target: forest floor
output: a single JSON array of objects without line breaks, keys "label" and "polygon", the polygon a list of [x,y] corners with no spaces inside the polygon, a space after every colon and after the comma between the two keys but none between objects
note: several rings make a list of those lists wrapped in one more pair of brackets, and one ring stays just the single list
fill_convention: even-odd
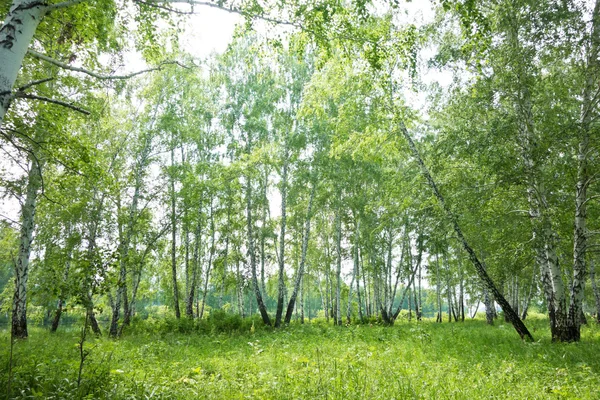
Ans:
[{"label": "forest floor", "polygon": [[43,328],[32,328],[29,340],[16,342],[13,349],[12,368],[9,375],[10,339],[6,330],[0,332],[0,397],[10,389],[9,398],[72,398],[141,399],[147,398],[234,399],[409,399],[416,398],[439,399],[550,399],[557,398],[600,399],[600,328],[593,323],[583,329],[581,343],[556,344],[550,343],[547,321],[540,319],[528,319],[527,324],[537,341],[533,343],[523,343],[511,326],[499,321],[492,328],[479,320],[456,323],[413,322],[400,321],[393,327],[358,325],[336,327],[320,323],[296,325],[277,330],[251,329],[231,333],[167,332],[160,323],[144,324],[127,332],[119,341],[88,335],[84,344],[85,357],[78,385],[81,356],[79,345],[81,331],[74,327],[51,334]]}]

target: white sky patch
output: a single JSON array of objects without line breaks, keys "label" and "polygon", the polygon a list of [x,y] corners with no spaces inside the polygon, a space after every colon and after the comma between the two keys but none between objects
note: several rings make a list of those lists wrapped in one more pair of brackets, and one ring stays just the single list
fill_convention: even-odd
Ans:
[{"label": "white sky patch", "polygon": [[243,22],[243,18],[239,15],[231,13],[222,10],[206,7],[199,9],[198,13],[189,17],[185,24],[185,31],[182,37],[180,38],[182,49],[199,58],[203,58],[207,57],[213,53],[221,53],[225,51],[228,45],[232,40],[236,24]]}]

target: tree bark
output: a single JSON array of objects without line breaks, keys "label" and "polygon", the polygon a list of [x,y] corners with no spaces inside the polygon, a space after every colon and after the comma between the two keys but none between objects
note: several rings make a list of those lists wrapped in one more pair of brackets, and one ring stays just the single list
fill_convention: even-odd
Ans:
[{"label": "tree bark", "polygon": [[13,300],[12,321],[12,338],[27,338],[28,334],[27,325],[27,285],[29,274],[29,267],[31,248],[35,226],[35,218],[37,201],[38,195],[43,183],[42,172],[44,165],[44,160],[39,157],[37,159],[32,157],[28,177],[25,200],[21,207],[21,217],[22,221],[20,230],[19,251],[15,267],[15,288]]},{"label": "tree bark", "polygon": [[[0,29],[0,128],[2,128],[4,118],[13,98],[12,91],[25,56],[39,24],[48,11],[48,7],[45,2],[38,0],[13,0],[11,7]],[[17,328],[19,334],[27,336],[26,327]],[[20,308],[18,317],[22,318],[22,311]]]}]

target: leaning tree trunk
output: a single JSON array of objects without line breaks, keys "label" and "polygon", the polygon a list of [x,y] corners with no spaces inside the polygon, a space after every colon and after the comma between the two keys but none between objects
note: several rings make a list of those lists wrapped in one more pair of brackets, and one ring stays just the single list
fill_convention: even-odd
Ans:
[{"label": "leaning tree trunk", "polygon": [[401,132],[407,141],[411,151],[418,163],[424,176],[439,202],[448,219],[449,219],[460,242],[469,255],[469,257],[474,266],[476,271],[483,283],[492,294],[505,313],[522,339],[526,338],[533,341],[533,337],[519,317],[497,288],[492,280],[479,260],[475,252],[466,240],[458,223],[458,219],[452,212],[438,189],[436,184],[424,163],[407,129],[401,120],[400,125]]},{"label": "leaning tree trunk", "polygon": [[22,222],[20,231],[19,250],[18,256],[15,267],[15,287],[13,300],[12,321],[12,338],[27,338],[28,334],[27,325],[27,284],[29,273],[29,265],[33,233],[35,226],[35,220],[36,206],[38,194],[42,186],[42,170],[44,163],[42,159],[32,159],[30,170],[28,173],[28,180],[25,201],[21,207]]},{"label": "leaning tree trunk", "polygon": [[522,317],[521,315],[522,320],[525,320],[528,314],[529,307],[536,287],[536,264],[534,264],[532,268],[532,274],[530,286],[528,294],[527,294],[524,303],[523,301],[522,313]]},{"label": "leaning tree trunk", "polygon": [[[407,284],[404,289],[403,293],[398,306],[396,310],[390,317],[390,322],[392,325],[398,317],[402,309],[404,301],[406,298],[408,291],[409,293],[410,288],[414,281],[417,271],[420,266],[420,256],[417,264],[410,272],[409,279]],[[410,261],[411,267],[412,265],[412,261]],[[412,250],[408,249],[409,253]],[[409,258],[412,260],[412,257]]]},{"label": "leaning tree trunk", "polygon": [[[294,308],[298,292],[300,290],[300,286],[303,280],[307,252],[310,235],[312,212],[313,203],[316,191],[316,184],[313,184],[310,195],[306,217],[305,222],[305,227],[302,244],[300,265],[299,266],[293,291],[288,304],[285,317],[285,324],[290,324],[292,313]],[[303,303],[302,306],[302,322],[304,318],[303,315]]]}]

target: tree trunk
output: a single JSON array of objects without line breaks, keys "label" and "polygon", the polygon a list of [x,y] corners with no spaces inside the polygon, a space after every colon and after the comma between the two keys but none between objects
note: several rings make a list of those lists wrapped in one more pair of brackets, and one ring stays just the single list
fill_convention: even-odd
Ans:
[{"label": "tree trunk", "polygon": [[[0,129],[3,125],[3,120],[13,98],[12,91],[25,56],[39,24],[50,8],[46,3],[38,0],[14,0],[0,30]],[[27,337],[27,332],[26,326],[21,326],[22,322],[13,328],[17,330],[19,337]],[[17,317],[22,318],[24,314],[21,308],[19,308]],[[23,276],[17,278],[22,280]]]},{"label": "tree trunk", "polygon": [[[72,253],[72,247],[67,245],[68,246],[67,251],[65,265],[65,269],[63,275],[63,280],[61,285],[58,303],[55,312],[52,324],[50,330],[53,333],[57,331],[63,311],[64,304],[66,300],[67,295],[66,290],[64,286],[67,284],[70,270]],[[70,233],[66,233],[65,235],[68,240],[69,234]]]},{"label": "tree trunk", "polygon": [[[194,317],[194,302],[196,295],[196,288],[197,284],[200,260],[200,245],[202,234],[202,226],[200,212],[199,210],[198,220],[194,234],[194,247],[192,257],[192,267],[190,280],[186,298],[186,307],[185,312],[187,317],[191,319]],[[228,236],[226,242],[226,249],[228,245]]]},{"label": "tree trunk", "polygon": [[284,303],[284,296],[286,292],[285,277],[285,241],[286,229],[287,191],[288,169],[289,158],[287,140],[285,141],[284,156],[281,180],[281,216],[279,260],[278,283],[278,294],[275,324],[275,328],[281,325]]},{"label": "tree trunk", "polygon": [[254,292],[261,317],[265,325],[271,326],[271,322],[265,305],[262,298],[261,291],[259,286],[256,268],[256,256],[254,246],[254,234],[252,214],[252,189],[249,175],[246,177],[246,210],[248,250],[248,254],[250,261],[250,265]]},{"label": "tree trunk", "polygon": [[418,321],[422,320],[422,314],[423,316],[422,307],[422,287],[421,283],[422,271],[421,261],[422,253],[422,244],[419,248],[419,258],[418,279],[418,301],[420,313],[418,317]]},{"label": "tree trunk", "polygon": [[[302,243],[301,258],[299,268],[297,273],[296,280],[287,308],[285,319],[285,323],[289,324],[291,320],[292,311],[295,305],[296,299],[301,283],[303,280],[307,252],[310,235],[312,212],[313,203],[316,191],[316,184],[313,184],[310,194],[307,212],[305,222],[305,226]],[[303,312],[303,304],[302,306],[302,314]]]},{"label": "tree trunk", "polygon": [[573,279],[570,293],[569,324],[570,332],[568,340],[580,341],[580,328],[582,321],[581,316],[583,312],[582,307],[586,275],[586,264],[587,230],[586,226],[587,214],[587,189],[590,182],[590,174],[588,170],[588,157],[590,141],[590,132],[592,123],[597,116],[595,112],[597,106],[598,76],[600,64],[598,58],[600,50],[600,0],[596,0],[592,16],[592,27],[590,39],[589,53],[587,59],[585,87],[583,91],[580,122],[579,139],[577,158],[577,179],[575,195],[574,234],[573,267]]},{"label": "tree trunk", "polygon": [[488,290],[484,287],[483,291],[484,293],[484,304],[486,308],[486,320],[487,324],[492,325],[494,325],[494,303],[489,294]]},{"label": "tree trunk", "polygon": [[364,318],[363,311],[361,296],[360,287],[359,261],[359,227],[360,221],[358,217],[356,217],[356,221],[355,228],[353,256],[354,268],[354,275],[356,279],[356,288],[358,307],[358,313],[360,321],[362,322]]},{"label": "tree trunk", "polygon": [[593,260],[591,260],[590,263],[590,270],[589,272],[591,284],[594,296],[596,308],[596,321],[599,325],[600,323],[600,290],[598,287],[597,282],[595,276],[595,264]]},{"label": "tree trunk", "polygon": [[336,220],[336,286],[336,290],[335,321],[336,325],[340,326],[342,325],[341,308],[341,256],[342,258],[341,249],[342,224],[341,217],[341,208],[339,204],[338,206]]},{"label": "tree trunk", "polygon": [[441,290],[439,269],[439,256],[436,251],[435,257],[436,259],[436,288],[437,310],[436,322],[441,323],[442,321],[442,309],[441,294]]},{"label": "tree trunk", "polygon": [[[419,268],[420,264],[417,264],[410,272],[408,283],[404,289],[403,293],[398,306],[396,310],[389,318],[390,319],[389,323],[392,325],[399,315],[403,306],[404,301],[406,298],[407,294],[410,290],[411,285],[413,284],[416,273],[418,268]],[[411,264],[412,267],[412,261]]]},{"label": "tree trunk", "polygon": [[421,321],[419,305],[417,298],[416,281],[417,280],[413,279],[411,292],[412,292],[414,304],[415,312],[415,317],[417,321]]},{"label": "tree trunk", "polygon": [[522,311],[522,317],[521,315],[522,320],[525,320],[527,316],[530,303],[534,293],[536,286],[536,265],[535,262],[532,268],[532,274],[530,286],[529,291],[527,295],[523,304]]},{"label": "tree trunk", "polygon": [[112,309],[111,322],[109,328],[109,336],[113,337],[117,337],[119,332],[118,325],[120,316],[121,304],[123,296],[123,290],[126,280],[126,275],[125,264],[123,258],[123,250],[124,236],[122,223],[119,217],[119,211],[122,205],[120,193],[118,193],[116,201],[117,215],[117,225],[119,241],[119,251],[121,254],[121,258],[119,264],[119,277],[117,283],[116,298],[111,303]]},{"label": "tree trunk", "polygon": [[238,312],[243,319],[245,317],[244,304],[244,300],[243,281],[242,276],[240,270],[240,265],[239,259],[236,259],[236,281],[237,279],[236,289],[238,304]]},{"label": "tree trunk", "polygon": [[362,252],[360,252],[358,256],[359,256],[360,270],[362,273],[363,285],[365,293],[365,308],[366,316],[369,317],[372,315],[371,299],[371,295],[368,284],[364,267],[364,260],[362,256]]},{"label": "tree trunk", "polygon": [[469,255],[471,261],[484,285],[488,288],[509,318],[515,329],[522,339],[526,338],[533,341],[533,337],[519,317],[510,306],[506,300],[498,290],[464,236],[458,223],[458,219],[451,211],[438,189],[436,184],[425,165],[418,151],[403,122],[400,122],[400,129],[408,143],[412,153],[419,165],[422,173],[433,191],[448,219],[449,219],[460,242]]},{"label": "tree trunk", "polygon": [[266,257],[265,252],[266,228],[267,224],[267,212],[269,205],[269,201],[267,196],[268,178],[269,173],[267,168],[265,165],[265,172],[263,185],[262,192],[263,201],[262,208],[262,223],[260,239],[261,265],[260,276],[261,274],[261,290],[264,296],[267,297],[267,294],[265,280],[265,261]]},{"label": "tree trunk", "polygon": [[[564,284],[555,251],[556,236],[554,232],[550,221],[545,189],[540,181],[539,170],[533,157],[537,137],[535,127],[530,89],[527,85],[523,84],[515,101],[520,142],[524,167],[530,218],[533,228],[533,235],[535,250],[539,253],[540,269],[547,299],[552,336],[553,341],[563,341],[568,340],[569,333]],[[507,35],[509,41],[516,53],[520,53],[522,49],[518,35],[518,28],[514,26],[508,30]],[[517,71],[519,81],[526,82],[523,71]],[[522,59],[523,64],[530,60]]]},{"label": "tree trunk", "polygon": [[210,220],[211,238],[211,246],[209,250],[209,257],[205,273],[204,280],[204,284],[201,305],[199,316],[200,320],[203,316],[208,288],[208,284],[212,267],[213,259],[215,251],[215,235],[214,212],[213,199],[211,198]]},{"label": "tree trunk", "polygon": [[[181,316],[179,302],[179,293],[177,279],[176,247],[177,228],[176,211],[176,203],[175,180],[174,172],[172,169],[170,178],[171,204],[171,228],[172,232],[171,255],[171,270],[173,290],[173,299],[175,315],[178,320]],[[174,146],[172,143],[171,150],[171,168],[173,169],[175,165],[174,154]]]},{"label": "tree trunk", "polygon": [[35,226],[35,218],[38,193],[42,187],[42,171],[44,164],[44,160],[32,158],[28,176],[25,201],[21,207],[21,217],[22,221],[20,230],[19,251],[15,267],[15,288],[13,300],[12,321],[12,338],[27,338],[28,334],[27,325],[27,283],[29,275],[29,265],[31,248]]}]

